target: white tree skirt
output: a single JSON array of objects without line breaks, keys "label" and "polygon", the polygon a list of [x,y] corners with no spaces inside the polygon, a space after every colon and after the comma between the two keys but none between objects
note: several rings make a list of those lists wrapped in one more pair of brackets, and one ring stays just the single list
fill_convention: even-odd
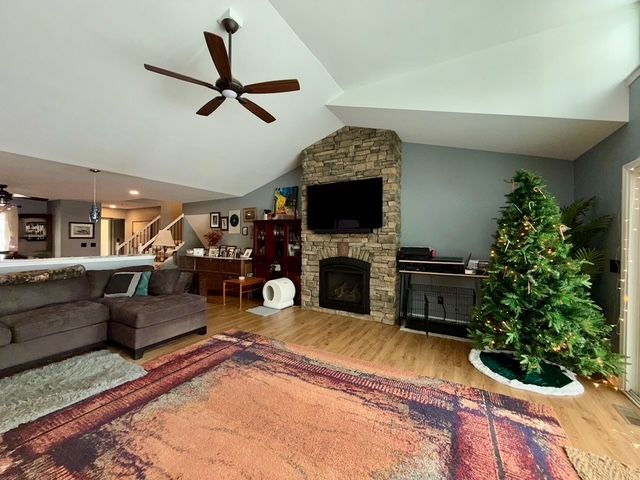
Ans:
[{"label": "white tree skirt", "polygon": [[[510,380],[495,372],[485,365],[482,361],[480,355],[482,351],[476,349],[472,349],[469,354],[469,359],[473,366],[482,373],[498,382],[514,388],[552,396],[574,396],[584,394],[584,388],[577,379],[576,375],[572,372],[561,366],[556,364],[561,370],[572,382],[562,387],[549,387],[527,384],[523,383],[516,379]],[[513,353],[506,351],[496,351],[488,350],[485,352],[502,353]]]}]

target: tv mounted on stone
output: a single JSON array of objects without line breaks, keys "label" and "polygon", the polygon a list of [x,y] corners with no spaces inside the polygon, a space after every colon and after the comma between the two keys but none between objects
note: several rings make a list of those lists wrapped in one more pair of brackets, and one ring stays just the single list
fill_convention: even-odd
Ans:
[{"label": "tv mounted on stone", "polygon": [[381,177],[367,179],[325,184],[311,185],[307,187],[307,224],[309,229],[319,233],[371,233],[374,229],[382,227],[383,211],[382,205],[383,181]]}]

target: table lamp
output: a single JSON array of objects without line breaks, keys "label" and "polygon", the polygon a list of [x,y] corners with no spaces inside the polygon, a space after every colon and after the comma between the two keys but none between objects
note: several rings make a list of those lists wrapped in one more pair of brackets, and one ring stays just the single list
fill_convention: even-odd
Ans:
[{"label": "table lamp", "polygon": [[153,243],[153,247],[162,247],[163,255],[162,261],[166,260],[166,253],[167,247],[171,247],[175,248],[175,242],[170,231],[168,230],[161,230],[156,237]]}]

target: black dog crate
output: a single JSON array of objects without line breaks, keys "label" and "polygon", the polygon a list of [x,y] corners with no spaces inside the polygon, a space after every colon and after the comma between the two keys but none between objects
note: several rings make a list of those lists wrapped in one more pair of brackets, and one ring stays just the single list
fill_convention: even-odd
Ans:
[{"label": "black dog crate", "polygon": [[440,286],[442,285],[412,284],[409,288],[406,312],[406,320],[405,327],[415,330],[437,333],[461,337],[467,337],[467,330],[476,301],[476,291],[471,288]]}]

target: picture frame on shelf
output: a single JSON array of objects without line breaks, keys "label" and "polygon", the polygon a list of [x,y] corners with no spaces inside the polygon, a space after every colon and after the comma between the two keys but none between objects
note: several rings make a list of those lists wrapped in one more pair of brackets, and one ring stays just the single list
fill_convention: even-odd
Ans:
[{"label": "picture frame on shelf", "polygon": [[95,225],[91,223],[87,222],[69,222],[69,239],[91,239],[95,238]]},{"label": "picture frame on shelf", "polygon": [[243,208],[243,221],[244,223],[248,223],[252,222],[256,219],[257,211],[256,207],[251,207],[247,208]]},{"label": "picture frame on shelf", "polygon": [[210,247],[208,252],[208,256],[211,257],[219,257],[220,253],[220,248],[218,247]]},{"label": "picture frame on shelf", "polygon": [[210,212],[210,228],[220,228],[220,224],[221,216],[220,212]]},{"label": "picture frame on shelf", "polygon": [[219,248],[219,256],[222,257],[226,257],[227,252],[227,248],[226,245],[221,245]]},{"label": "picture frame on shelf", "polygon": [[279,187],[274,190],[274,213],[277,218],[295,218],[297,213],[298,186],[291,187]]},{"label": "picture frame on shelf", "polygon": [[220,229],[223,231],[229,231],[229,217],[227,216],[223,216],[221,217],[220,218]]},{"label": "picture frame on shelf", "polygon": [[248,226],[243,226],[242,229],[242,235],[244,236],[248,236],[249,232],[249,230]]},{"label": "picture frame on shelf", "polygon": [[251,248],[245,248],[242,253],[241,256],[243,258],[251,258],[251,253],[252,255],[253,249]]},{"label": "picture frame on shelf", "polygon": [[193,256],[197,256],[200,257],[204,256],[204,252],[205,252],[204,248],[194,248],[193,251]]},{"label": "picture frame on shelf", "polygon": [[229,258],[235,258],[237,247],[232,245],[228,246],[227,245],[226,257]]}]

